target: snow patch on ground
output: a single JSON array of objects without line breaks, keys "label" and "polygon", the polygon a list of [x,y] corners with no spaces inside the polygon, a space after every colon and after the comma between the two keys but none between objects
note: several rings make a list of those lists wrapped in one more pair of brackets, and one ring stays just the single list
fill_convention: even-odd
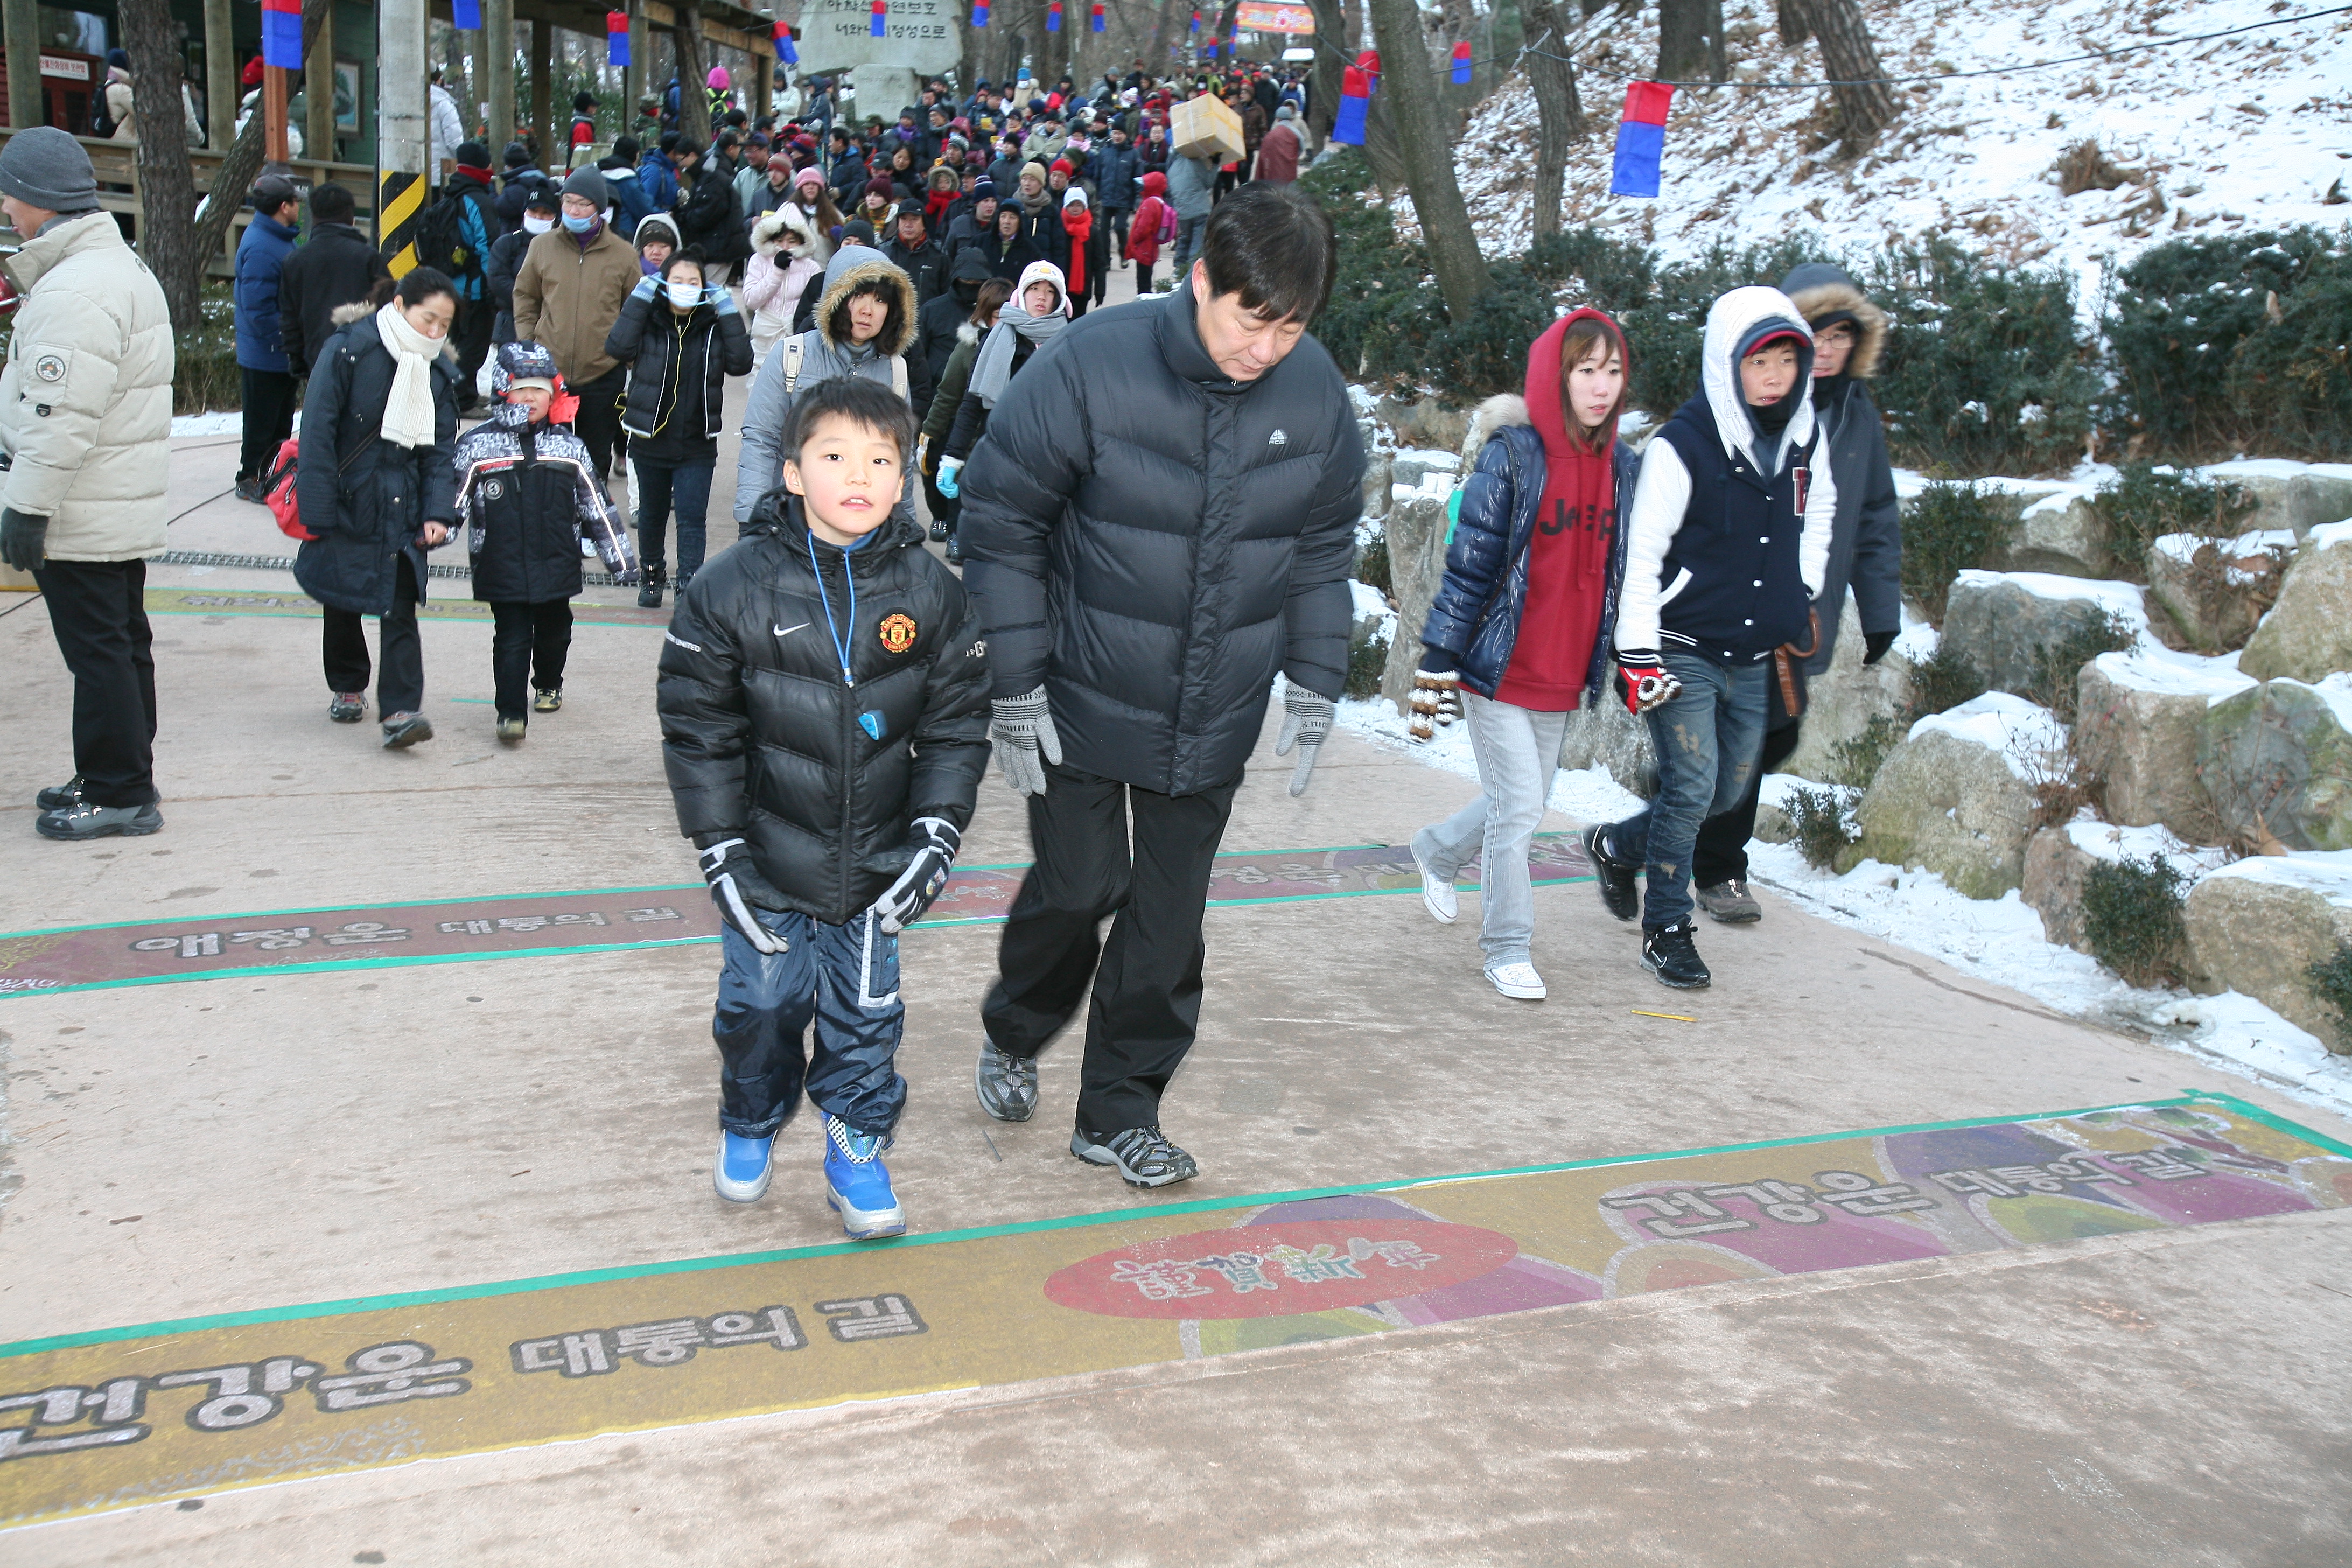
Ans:
[{"label": "snow patch on ground", "polygon": [[1753,879],[1790,897],[1815,915],[1939,960],[1964,973],[2014,989],[2063,1014],[2142,1033],[2271,1084],[2338,1113],[2352,1113],[2352,1058],[2333,1057],[2317,1038],[2282,1018],[2263,1004],[2233,992],[2209,998],[2130,987],[2079,952],[2044,941],[2040,916],[2012,890],[1999,900],[1972,900],[1948,887],[1938,875],[1865,861],[1842,878],[1807,866],[1795,847],[1758,843],[1748,847]]},{"label": "snow patch on ground", "polygon": [[2328,548],[2335,545],[2352,543],[2352,519],[2314,527],[2306,536],[2306,545],[2315,550]]},{"label": "snow patch on ground", "polygon": [[1969,568],[1959,573],[1954,585],[2011,584],[2034,597],[2054,600],[2086,600],[2094,603],[2129,624],[2137,632],[2145,633],[2147,625],[2142,590],[2136,584],[2120,581],[2080,578],[2053,574],[2028,572],[2003,573]]},{"label": "snow patch on ground", "polygon": [[2229,863],[2230,852],[2222,848],[2192,845],[2162,826],[2133,826],[2103,823],[2086,812],[2066,826],[2067,835],[2074,846],[2091,856],[2113,863],[2129,859],[2146,863],[2159,857],[2177,868],[2200,875]]},{"label": "snow patch on ground", "polygon": [[[2298,542],[2293,530],[2259,530],[2245,532],[2230,541],[2214,540],[2206,535],[2189,533],[2166,534],[2157,539],[2152,549],[2184,565],[2192,564],[2198,550],[2210,542],[2225,560],[2255,555],[2273,548],[2292,551]],[[2252,579],[2232,569],[2231,579],[2242,584]]]},{"label": "snow patch on ground", "polygon": [[2237,860],[2210,873],[2216,877],[2232,877],[2315,891],[2337,907],[2352,909],[2352,850],[2294,853],[2285,856],[2256,856]]},{"label": "snow patch on ground", "polygon": [[173,416],[170,435],[173,439],[241,434],[243,426],[242,414],[236,410]]},{"label": "snow patch on ground", "polygon": [[2328,675],[2315,684],[2300,682],[2285,677],[2278,678],[2279,684],[2308,685],[2329,706],[2338,725],[2348,733],[2352,733],[2352,672],[2338,671]]},{"label": "snow patch on ground", "polygon": [[[2045,941],[2040,918],[2013,890],[1999,900],[1972,900],[1948,887],[1939,876],[1866,861],[1843,877],[1810,868],[1795,845],[1749,844],[1751,876],[1817,916],[1943,962],[1963,973],[2023,993],[2057,1012],[2145,1035],[2339,1114],[2352,1114],[2352,1058],[2333,1057],[2320,1041],[2252,998],[2234,993],[2204,998],[2129,987],[2083,953]],[[1386,701],[1341,701],[1337,723],[1352,733],[1399,749],[1428,765],[1474,779],[1477,774],[1465,725],[1452,726],[1423,745],[1407,742],[1404,721]],[[1644,804],[1597,768],[1559,774],[1549,804],[1583,824],[1619,820]],[[2336,897],[2352,905],[2352,851],[2242,859],[2210,874],[2326,879]],[[2095,836],[2118,830],[2124,837],[2088,850],[2144,854],[2161,829],[2108,829],[2105,824],[2078,824]],[[1766,804],[1779,804],[1808,780],[1769,774],[1761,793]],[[2208,853],[2179,845],[2185,858]]]}]

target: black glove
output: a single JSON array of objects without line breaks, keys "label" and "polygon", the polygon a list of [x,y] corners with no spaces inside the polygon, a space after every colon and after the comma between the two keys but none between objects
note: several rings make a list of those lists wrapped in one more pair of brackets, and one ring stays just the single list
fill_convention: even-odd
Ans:
[{"label": "black glove", "polygon": [[767,930],[756,918],[754,907],[780,910],[790,908],[786,900],[754,867],[746,841],[740,837],[724,838],[700,847],[700,867],[722,921],[765,955],[786,951],[784,940]]},{"label": "black glove", "polygon": [[919,919],[943,890],[960,845],[960,832],[946,819],[929,816],[915,819],[908,843],[915,852],[904,871],[870,908],[886,932],[894,935]]},{"label": "black glove", "polygon": [[1895,630],[1865,632],[1865,656],[1863,662],[1865,667],[1874,665],[1882,659],[1889,650],[1899,634]]},{"label": "black glove", "polygon": [[29,574],[41,568],[46,563],[45,543],[49,520],[46,517],[26,514],[11,510],[0,510],[0,561],[16,569]]}]

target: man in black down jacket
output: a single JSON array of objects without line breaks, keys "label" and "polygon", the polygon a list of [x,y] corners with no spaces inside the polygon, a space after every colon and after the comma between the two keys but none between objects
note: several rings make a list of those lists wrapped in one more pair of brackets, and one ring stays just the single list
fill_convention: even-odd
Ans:
[{"label": "man in black down jacket", "polygon": [[[1901,523],[1882,418],[1864,384],[1874,374],[1885,344],[1888,319],[1843,270],[1828,263],[1808,263],[1790,271],[1780,285],[1815,333],[1812,395],[1837,499],[1832,535],[1822,590],[1814,602],[1820,630],[1818,649],[1792,671],[1801,710],[1806,679],[1823,676],[1831,666],[1848,587],[1852,588],[1865,641],[1864,665],[1874,665],[1885,656],[1901,630]],[[1696,900],[1715,920],[1745,924],[1760,919],[1761,909],[1748,887],[1747,843],[1753,836],[1762,779],[1797,749],[1802,714],[1789,714],[1778,680],[1768,681],[1767,729],[1758,766],[1739,805],[1705,821],[1696,841],[1692,868]]]},{"label": "man in black down jacket", "polygon": [[280,335],[292,370],[306,374],[339,326],[331,318],[338,308],[368,300],[376,282],[389,279],[388,268],[374,246],[352,225],[356,205],[351,192],[338,184],[325,184],[313,188],[310,199],[312,226],[309,238],[284,262],[279,282]]},{"label": "man in black down jacket", "polygon": [[[1364,459],[1340,373],[1305,330],[1326,299],[1336,266],[1333,232],[1317,204],[1291,188],[1252,184],[1220,204],[1188,281],[1167,296],[1094,314],[1064,329],[1005,387],[965,474],[960,536],[991,653],[996,751],[1011,784],[1027,796],[1035,862],[1009,912],[976,1079],[982,1108],[999,1120],[1025,1121],[1036,1106],[1036,1058],[1094,983],[1072,1152],[1150,1187],[1196,1175],[1196,1163],[1160,1131],[1160,1096],[1195,1037],[1202,990],[1202,916],[1211,868],[1277,670],[1286,677],[1281,752],[1303,751],[1290,793],[1303,790],[1344,681],[1350,615],[1348,579]],[[1117,914],[1106,948],[1097,948],[1098,922]]]}]

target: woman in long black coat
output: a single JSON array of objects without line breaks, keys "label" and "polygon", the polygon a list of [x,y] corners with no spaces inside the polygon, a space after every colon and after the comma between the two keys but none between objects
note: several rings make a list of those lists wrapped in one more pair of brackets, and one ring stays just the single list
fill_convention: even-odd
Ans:
[{"label": "woman in long black coat", "polygon": [[326,607],[321,648],[334,721],[353,723],[363,718],[371,668],[362,616],[379,617],[378,708],[386,748],[402,749],[433,736],[423,712],[423,671],[415,606],[426,599],[425,551],[446,542],[456,520],[455,447],[460,377],[449,334],[460,306],[450,278],[423,266],[404,276],[391,302],[344,323],[314,360],[302,414],[297,489],[301,524],[315,536],[302,543],[296,561],[297,581]]}]

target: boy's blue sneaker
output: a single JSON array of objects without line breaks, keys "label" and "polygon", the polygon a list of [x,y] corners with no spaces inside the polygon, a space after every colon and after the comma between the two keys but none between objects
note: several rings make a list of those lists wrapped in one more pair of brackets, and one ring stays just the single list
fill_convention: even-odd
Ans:
[{"label": "boy's blue sneaker", "polygon": [[748,1138],[723,1131],[714,1163],[714,1185],[719,1196],[733,1203],[756,1202],[766,1191],[771,1181],[773,1133],[766,1138]]},{"label": "boy's blue sneaker", "polygon": [[847,1237],[855,1241],[901,1236],[907,1229],[902,1208],[896,1197],[889,1174],[880,1157],[889,1139],[860,1132],[828,1113],[821,1115],[826,1141],[824,1166],[828,1188],[828,1205],[840,1215]]}]

